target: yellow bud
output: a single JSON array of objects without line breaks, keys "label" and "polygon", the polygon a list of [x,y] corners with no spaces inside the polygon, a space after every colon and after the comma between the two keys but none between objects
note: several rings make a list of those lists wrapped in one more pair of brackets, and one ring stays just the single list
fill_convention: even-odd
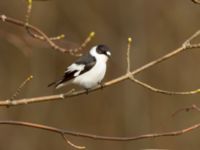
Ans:
[{"label": "yellow bud", "polygon": [[130,36],[128,39],[129,44],[130,43],[132,42],[132,38]]},{"label": "yellow bud", "polygon": [[90,37],[93,37],[95,34],[95,32],[91,32],[90,35]]},{"label": "yellow bud", "polygon": [[65,36],[66,35],[62,34],[61,33],[60,38],[64,38]]},{"label": "yellow bud", "polygon": [[27,0],[29,5],[32,5],[32,0]]}]

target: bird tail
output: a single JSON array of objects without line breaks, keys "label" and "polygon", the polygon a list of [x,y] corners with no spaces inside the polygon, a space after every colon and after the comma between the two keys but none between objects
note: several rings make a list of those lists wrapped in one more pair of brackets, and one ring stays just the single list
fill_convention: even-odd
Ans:
[{"label": "bird tail", "polygon": [[54,86],[57,90],[58,89],[71,83],[70,80],[67,82],[63,82],[62,78],[61,80],[58,80],[53,82],[48,85],[48,87]]},{"label": "bird tail", "polygon": [[49,84],[48,87],[54,86],[56,88],[61,84],[62,80],[59,80],[55,81]]},{"label": "bird tail", "polygon": [[56,81],[51,83],[47,86],[50,87],[56,85],[57,82]]},{"label": "bird tail", "polygon": [[53,86],[55,86],[56,89],[58,89],[64,86],[70,84],[68,83],[72,83],[70,82],[73,78],[74,76],[74,73],[77,71],[74,71],[70,72],[66,72],[64,76],[60,79],[53,82],[48,85],[48,87]]}]

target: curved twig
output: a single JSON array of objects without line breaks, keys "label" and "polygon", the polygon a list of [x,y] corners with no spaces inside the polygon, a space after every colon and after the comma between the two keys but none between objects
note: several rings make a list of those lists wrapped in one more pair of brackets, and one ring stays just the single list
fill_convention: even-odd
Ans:
[{"label": "curved twig", "polygon": [[61,135],[67,144],[71,146],[72,147],[76,148],[77,149],[86,149],[86,147],[84,146],[75,145],[75,144],[68,140],[68,139],[64,133],[61,133]]},{"label": "curved twig", "polygon": [[181,108],[176,111],[172,114],[172,117],[176,116],[178,113],[183,112],[183,111],[188,112],[192,110],[194,110],[198,112],[200,112],[200,107],[196,106],[198,105],[193,104],[192,106],[188,107]]},{"label": "curved twig", "polygon": [[84,133],[72,131],[60,129],[58,128],[45,125],[33,123],[28,122],[16,121],[0,121],[0,124],[3,125],[3,124],[7,125],[22,126],[26,127],[39,129],[60,134],[75,136],[79,137],[92,139],[94,140],[98,140],[115,141],[131,141],[145,139],[161,137],[170,136],[176,136],[181,135],[185,133],[190,132],[200,127],[200,123],[193,125],[183,129],[169,132],[156,133],[142,134],[144,135],[126,137],[119,137],[105,136],[101,136],[93,134]]},{"label": "curved twig", "polygon": [[73,55],[74,55],[75,52],[78,52],[83,49],[82,46],[85,43],[86,44],[91,41],[95,34],[93,33],[95,32],[91,32],[84,42],[83,43],[82,45],[81,43],[81,47],[80,47],[73,49],[68,49],[61,47],[56,44],[42,31],[38,28],[30,24],[28,24],[25,22],[9,17],[5,15],[0,15],[0,19],[1,21],[11,23],[17,25],[21,27],[25,27],[29,29],[31,31],[33,31],[42,37],[43,37],[44,41],[46,41],[51,47],[52,48],[55,50],[65,53],[69,53]]},{"label": "curved twig", "polygon": [[[27,26],[29,23],[29,21],[32,9],[32,5],[33,1],[31,0],[27,0],[27,10],[25,18],[25,27],[27,31],[28,34],[34,38],[41,40],[45,40],[46,39],[42,36],[31,31],[29,27]],[[49,39],[53,41],[54,40],[59,40],[64,38],[65,36],[66,35],[62,34],[60,35],[59,35],[55,37],[49,37]]]}]

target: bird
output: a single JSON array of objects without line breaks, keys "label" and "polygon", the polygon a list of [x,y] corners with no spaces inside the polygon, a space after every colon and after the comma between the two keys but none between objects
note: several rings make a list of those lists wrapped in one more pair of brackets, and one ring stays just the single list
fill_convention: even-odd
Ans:
[{"label": "bird", "polygon": [[100,45],[93,46],[90,50],[89,52],[88,52],[84,55],[78,58],[75,62],[68,66],[66,70],[64,71],[64,75],[59,79],[49,84],[48,87],[53,86],[57,89],[61,88],[71,83],[77,85],[78,85],[83,88],[88,92],[89,89],[93,88],[98,85],[102,85],[101,83],[106,73],[107,67],[107,62],[110,57],[111,57],[111,53],[109,47],[103,44],[98,44]]}]

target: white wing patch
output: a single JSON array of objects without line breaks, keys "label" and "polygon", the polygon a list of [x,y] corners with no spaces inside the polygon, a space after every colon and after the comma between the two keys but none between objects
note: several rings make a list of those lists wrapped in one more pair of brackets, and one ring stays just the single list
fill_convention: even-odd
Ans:
[{"label": "white wing patch", "polygon": [[76,71],[76,74],[75,72],[74,77],[78,76],[80,73],[80,72],[84,70],[85,66],[84,64],[77,64],[73,63],[73,64],[69,66],[65,72],[65,73],[70,72]]}]

